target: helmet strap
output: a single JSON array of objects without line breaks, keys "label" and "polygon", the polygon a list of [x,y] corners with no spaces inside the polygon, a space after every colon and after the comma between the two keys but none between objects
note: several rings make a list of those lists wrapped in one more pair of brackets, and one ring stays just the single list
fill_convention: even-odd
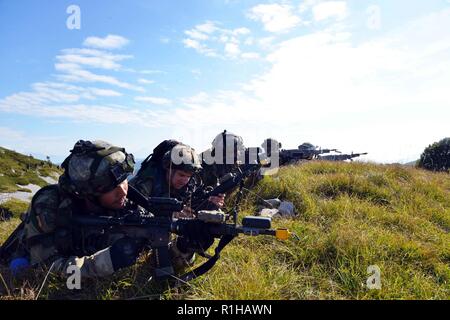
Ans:
[{"label": "helmet strap", "polygon": [[172,161],[170,161],[169,164],[169,184],[168,182],[169,188],[169,198],[171,195],[171,186],[173,177],[172,168]]}]

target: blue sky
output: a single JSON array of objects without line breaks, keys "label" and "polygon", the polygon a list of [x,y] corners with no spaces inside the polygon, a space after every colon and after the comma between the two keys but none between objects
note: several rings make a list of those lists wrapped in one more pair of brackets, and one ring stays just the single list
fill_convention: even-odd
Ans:
[{"label": "blue sky", "polygon": [[[166,138],[177,138],[201,151],[207,148],[216,134],[225,129],[242,135],[247,146],[258,146],[267,137],[277,138],[287,148],[293,148],[306,141],[325,147],[336,147],[345,152],[370,152],[366,159],[381,162],[408,161],[416,159],[427,145],[449,135],[450,101],[448,90],[450,83],[450,2],[445,0],[419,1],[323,1],[319,0],[253,1],[30,1],[0,1],[0,145],[25,153],[50,156],[57,161],[63,160],[77,139],[102,139],[123,146],[140,158],[146,157],[157,143]],[[80,29],[69,29],[67,8],[75,4],[80,10]]]}]

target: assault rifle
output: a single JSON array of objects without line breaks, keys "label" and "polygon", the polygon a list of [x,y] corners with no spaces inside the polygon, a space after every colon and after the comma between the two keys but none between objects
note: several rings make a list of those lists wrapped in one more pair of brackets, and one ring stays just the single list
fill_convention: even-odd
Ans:
[{"label": "assault rifle", "polygon": [[[269,235],[281,240],[287,240],[291,233],[286,229],[271,229],[271,218],[249,216],[244,218],[241,225],[237,225],[237,215],[233,216],[234,221],[230,222],[230,216],[222,212],[206,211],[201,211],[195,219],[178,219],[172,218],[172,213],[183,209],[183,202],[173,198],[147,198],[130,186],[129,199],[142,206],[153,214],[153,216],[143,216],[137,211],[132,211],[124,216],[119,218],[107,216],[86,216],[76,215],[72,216],[72,222],[79,225],[106,228],[123,231],[130,236],[140,240],[144,239],[153,250],[154,274],[156,280],[164,280],[173,277],[182,282],[186,282],[204,274],[211,269],[219,258],[221,250],[231,241],[240,234],[252,236],[261,235]],[[189,225],[194,223],[201,224],[213,238],[221,238],[215,250],[215,254],[199,267],[179,277],[174,277],[174,271],[171,261],[169,247],[171,232],[180,236],[187,236]]]},{"label": "assault rifle", "polygon": [[362,155],[366,155],[369,153],[353,153],[349,154],[331,155],[319,156],[320,161],[321,160],[336,161],[343,161],[348,160],[353,161],[353,159]]},{"label": "assault rifle", "polygon": [[332,152],[341,153],[338,149],[324,149],[316,147],[309,143],[304,143],[296,149],[281,149],[279,152],[280,165],[283,165],[295,162],[301,160],[308,160],[319,159],[320,155]]},{"label": "assault rifle", "polygon": [[232,172],[230,172],[221,178],[219,185],[213,188],[206,188],[202,186],[198,186],[192,193],[188,199],[190,203],[190,207],[194,212],[199,210],[210,209],[216,209],[209,201],[209,197],[213,196],[217,196],[220,194],[225,194],[230,192],[241,185],[243,186],[245,179],[258,172],[259,169],[264,166],[264,165],[255,161],[254,163],[246,163],[238,165]]}]

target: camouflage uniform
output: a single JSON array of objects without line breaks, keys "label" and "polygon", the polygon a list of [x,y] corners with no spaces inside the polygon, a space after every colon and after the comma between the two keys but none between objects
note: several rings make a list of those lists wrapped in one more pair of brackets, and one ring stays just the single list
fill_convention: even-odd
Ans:
[{"label": "camouflage uniform", "polygon": [[[200,160],[195,152],[195,150],[186,145],[180,143],[171,150],[167,151],[160,163],[151,163],[147,166],[143,168],[128,182],[146,197],[170,197],[175,198],[188,204],[189,202],[189,198],[192,194],[197,186],[196,180],[193,177],[185,186],[180,189],[170,188],[166,173],[172,174],[176,169],[191,172],[195,175],[201,167]],[[172,163],[171,152],[180,153],[181,157],[187,161],[177,165]],[[192,213],[176,213],[174,217],[192,217]]]},{"label": "camouflage uniform", "polygon": [[[64,194],[57,185],[43,188],[33,199],[26,216],[23,238],[26,250],[29,254],[31,265],[43,263],[49,266],[53,263],[53,271],[64,273],[68,266],[75,265],[79,267],[83,277],[97,277],[108,276],[114,272],[108,248],[117,240],[125,236],[124,234],[112,234],[96,229],[75,230],[65,239],[56,235],[58,215],[70,215],[75,211],[82,210],[83,202]],[[119,216],[121,212],[104,209],[98,206],[97,215]]]},{"label": "camouflage uniform", "polygon": [[200,175],[202,182],[204,187],[211,187],[213,188],[220,184],[222,178],[229,173],[234,171],[237,167],[236,165],[232,165],[218,164],[215,163],[211,164],[207,164],[204,160],[202,163],[202,169]]},{"label": "camouflage uniform", "polygon": [[171,188],[169,192],[169,187],[166,176],[166,171],[160,166],[156,166],[150,165],[144,170],[140,171],[128,182],[139,191],[146,197],[169,197],[176,198],[179,200],[184,200],[188,193],[189,184],[183,188],[179,190]]},{"label": "camouflage uniform", "polygon": [[[202,162],[202,167],[201,176],[202,182],[205,187],[215,187],[220,183],[222,178],[229,173],[234,171],[243,160],[245,160],[245,147],[242,138],[225,130],[216,136],[212,142],[212,148],[205,151],[201,154]],[[232,159],[232,163],[228,163],[226,162]]]},{"label": "camouflage uniform", "polygon": [[[23,227],[17,235],[20,244],[19,248],[12,258],[22,257],[26,256],[32,266],[43,265],[51,267],[53,271],[65,274],[68,266],[74,265],[80,268],[82,277],[102,277],[110,275],[115,272],[111,249],[116,241],[125,237],[133,237],[133,235],[117,231],[113,232],[111,228],[88,227],[71,224],[69,219],[73,215],[89,215],[118,217],[129,212],[138,210],[140,214],[148,214],[145,210],[133,204],[127,199],[125,207],[118,210],[112,210],[101,207],[96,199],[90,196],[99,190],[112,183],[106,180],[111,176],[96,174],[104,167],[124,164],[124,159],[118,160],[117,155],[123,157],[121,152],[128,156],[123,149],[113,149],[113,154],[102,155],[101,161],[97,161],[98,171],[91,170],[92,161],[87,162],[84,154],[69,161],[70,157],[66,159],[68,163],[65,169],[65,173],[61,176],[57,185],[53,185],[42,188],[33,198],[27,212],[23,223]],[[186,265],[187,260],[192,259],[192,254],[184,254],[178,251],[175,245],[171,245],[174,268],[178,269]],[[81,173],[95,179],[93,180],[81,180],[74,184],[75,176]],[[86,204],[89,200],[92,208],[88,210]],[[123,182],[126,175],[119,178]],[[68,171],[72,175],[69,179]],[[101,193],[108,191],[103,189]]]},{"label": "camouflage uniform", "polygon": [[[23,239],[30,258],[30,264],[35,265],[43,263],[49,266],[53,264],[52,271],[64,273],[69,265],[75,265],[80,268],[82,277],[103,277],[113,274],[114,270],[110,255],[110,249],[112,244],[119,239],[131,235],[122,233],[110,233],[107,229],[99,230],[99,228],[83,228],[72,230],[72,234],[66,239],[55,236],[58,215],[72,214],[75,210],[80,210],[84,205],[78,201],[64,194],[56,184],[42,189],[33,199],[26,216]],[[192,255],[186,255],[179,252],[176,247],[172,245],[173,264],[176,269],[181,269],[192,260]],[[89,214],[118,217],[125,212],[126,208],[134,210],[138,209],[129,202],[123,210],[109,210],[99,207]],[[61,248],[70,243],[69,248]]]}]

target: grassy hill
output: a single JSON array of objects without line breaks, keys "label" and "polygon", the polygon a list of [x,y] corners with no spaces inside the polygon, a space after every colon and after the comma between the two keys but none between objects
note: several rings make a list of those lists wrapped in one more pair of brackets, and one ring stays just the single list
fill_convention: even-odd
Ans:
[{"label": "grassy hill", "polygon": [[26,156],[22,154],[0,147],[0,192],[9,192],[22,191],[29,192],[31,191],[17,185],[23,185],[34,184],[42,187],[48,184],[42,177],[54,177],[59,175],[63,172],[55,165],[43,160],[35,159],[30,156]]},{"label": "grassy hill", "polygon": [[[40,298],[76,298],[109,299],[144,298],[187,299],[450,299],[450,174],[432,173],[411,167],[362,163],[324,162],[310,162],[299,166],[290,166],[282,168],[277,175],[264,178],[244,200],[241,206],[243,216],[255,212],[259,196],[266,198],[279,197],[293,202],[298,212],[296,218],[273,221],[274,227],[287,227],[299,236],[300,240],[291,239],[283,243],[267,236],[253,237],[240,236],[224,249],[221,258],[209,273],[180,289],[170,289],[153,285],[147,281],[152,272],[146,263],[148,257],[141,257],[139,264],[120,272],[111,279],[83,281],[81,290],[75,292],[65,289],[65,280],[52,275],[43,287]],[[35,298],[46,273],[32,273],[29,282],[9,283],[7,273],[3,270],[5,280],[9,285],[9,295],[5,291],[0,278],[0,289],[7,298]],[[369,276],[366,269],[372,265],[378,266],[381,272],[381,290],[368,290],[366,283]],[[5,239],[6,233],[18,220],[0,224],[0,242]],[[12,289],[14,285],[22,287],[22,291]],[[199,258],[197,263],[205,260]]]},{"label": "grassy hill", "polygon": [[416,161],[411,161],[404,164],[404,165],[409,166],[413,166],[413,167],[417,166],[417,165],[419,161],[420,160],[414,160]]}]

